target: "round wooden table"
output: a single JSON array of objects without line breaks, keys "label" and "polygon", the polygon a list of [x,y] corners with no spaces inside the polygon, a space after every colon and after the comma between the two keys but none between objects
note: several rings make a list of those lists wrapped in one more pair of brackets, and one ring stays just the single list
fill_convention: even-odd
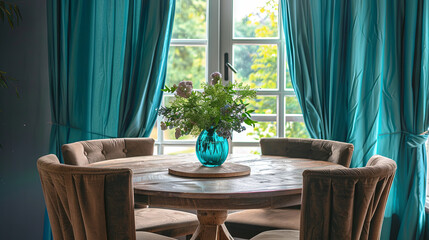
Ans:
[{"label": "round wooden table", "polygon": [[265,208],[275,208],[284,207],[301,204],[302,173],[305,169],[316,168],[338,168],[343,166],[328,162],[305,159],[295,159],[277,156],[239,155],[230,155],[226,161],[246,165],[252,169],[250,175],[238,177],[224,178],[188,178],[168,174],[168,168],[175,165],[189,163],[198,162],[194,153],[185,155],[160,155],[126,158],[104,161],[90,164],[95,167],[130,168],[133,172],[134,191],[136,203],[157,207],[188,209],[197,210],[197,214],[200,224],[191,239],[212,240],[233,239],[224,224],[227,217],[227,210]]}]

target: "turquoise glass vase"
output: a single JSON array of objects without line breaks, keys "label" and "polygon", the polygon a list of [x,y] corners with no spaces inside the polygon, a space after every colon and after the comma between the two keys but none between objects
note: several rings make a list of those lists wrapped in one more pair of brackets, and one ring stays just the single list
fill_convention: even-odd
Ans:
[{"label": "turquoise glass vase", "polygon": [[217,167],[223,164],[228,156],[229,148],[228,140],[222,137],[217,135],[215,127],[208,130],[203,130],[198,137],[196,144],[196,154],[201,164],[207,167]]}]

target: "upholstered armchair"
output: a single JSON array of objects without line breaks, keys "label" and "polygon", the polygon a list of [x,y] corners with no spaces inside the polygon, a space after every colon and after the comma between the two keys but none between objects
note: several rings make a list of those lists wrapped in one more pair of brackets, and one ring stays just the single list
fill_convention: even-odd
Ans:
[{"label": "upholstered armchair", "polygon": [[[62,151],[65,164],[82,166],[101,161],[141,156],[153,155],[154,141],[152,138],[118,138],[114,139],[104,139],[83,141],[62,145]],[[158,208],[148,208],[144,206],[139,206],[143,208],[136,208],[135,215],[136,231],[142,231],[151,232],[167,236],[174,237],[190,235],[194,232],[198,225],[198,220],[195,214],[182,211]]]},{"label": "upholstered armchair", "polygon": [[365,167],[361,168],[325,169],[304,170],[303,175],[303,185],[300,230],[274,230],[261,233],[250,240],[280,240],[295,239],[308,240],[315,239],[326,240],[330,239],[375,240],[379,239],[386,204],[396,169],[396,164],[393,160],[377,155],[371,158]]},{"label": "upholstered armchair", "polygon": [[[262,138],[260,141],[262,155],[286,156],[292,158],[301,158],[322,161],[329,161],[341,165],[345,167],[349,167],[351,160],[354,148],[352,144],[334,141],[317,139],[280,138],[279,138]],[[234,213],[228,215],[226,225],[233,236],[244,238],[250,238],[261,232],[276,229],[293,229],[298,230],[300,226],[300,210],[298,205],[297,207],[277,209],[258,209],[246,210]]]},{"label": "upholstered armchair", "polygon": [[54,240],[71,240],[104,239],[112,240],[123,239],[132,239],[173,240],[171,238],[147,232],[136,232],[133,204],[132,173],[130,169],[117,169],[95,168],[83,167],[61,164],[56,156],[51,154],[38,159],[37,164],[53,236]]}]

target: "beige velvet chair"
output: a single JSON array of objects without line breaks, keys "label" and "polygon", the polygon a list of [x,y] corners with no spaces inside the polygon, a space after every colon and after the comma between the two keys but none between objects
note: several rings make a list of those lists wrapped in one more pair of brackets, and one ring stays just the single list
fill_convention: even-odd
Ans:
[{"label": "beige velvet chair", "polygon": [[[65,164],[83,166],[92,163],[108,160],[131,157],[153,155],[154,141],[152,138],[119,138],[115,139],[106,139],[83,141],[62,145],[62,151]],[[190,235],[195,231],[198,225],[198,220],[195,214],[182,211],[168,209],[154,208],[144,208],[136,208],[135,213],[136,231],[142,231],[151,232],[167,236],[174,237]]]},{"label": "beige velvet chair", "polygon": [[[327,161],[339,164],[345,167],[349,167],[351,160],[354,148],[352,144],[328,140],[312,139],[284,138],[262,138],[260,141],[262,155],[284,156],[292,158],[301,158],[315,160]],[[233,236],[244,238],[250,238],[261,232],[277,229],[293,229],[298,230],[300,226],[300,213],[299,206],[294,208],[270,209],[257,209],[247,210],[229,214],[226,223],[226,225]]]},{"label": "beige velvet chair", "polygon": [[106,239],[110,240],[127,239],[132,239],[171,240],[171,238],[147,232],[136,232],[135,228],[133,206],[132,173],[130,169],[113,169],[81,167],[61,164],[56,156],[51,154],[38,159],[37,164],[53,236],[54,240],[91,240]]},{"label": "beige velvet chair", "polygon": [[299,239],[304,240],[317,239],[326,240],[331,239],[374,240],[379,239],[386,204],[390,189],[396,170],[396,164],[393,160],[377,155],[371,158],[366,167],[360,168],[355,168],[307,170],[303,171],[303,184],[300,231],[286,230],[274,230],[261,233],[250,240],[272,240]]}]

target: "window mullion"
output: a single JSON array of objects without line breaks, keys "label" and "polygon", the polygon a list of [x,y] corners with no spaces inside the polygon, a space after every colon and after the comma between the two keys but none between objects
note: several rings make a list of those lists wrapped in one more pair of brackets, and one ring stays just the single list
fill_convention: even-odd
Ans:
[{"label": "window mullion", "polygon": [[204,39],[172,39],[170,43],[170,46],[205,46],[208,44],[208,40]]},{"label": "window mullion", "polygon": [[[221,26],[220,31],[221,38],[220,39],[220,50],[218,54],[220,58],[220,72],[225,76],[224,66],[225,66],[224,58],[224,54],[227,53],[229,54],[229,62],[233,64],[232,53],[232,45],[233,11],[233,1],[227,0],[220,0],[221,4],[220,17],[220,22]],[[231,81],[233,78],[233,74],[231,70],[228,70],[229,80]]]},{"label": "window mullion", "polygon": [[207,58],[206,81],[208,81],[208,75],[213,72],[221,72],[220,65],[220,58],[219,54],[220,50],[220,34],[221,36],[220,29],[220,0],[208,0],[208,39],[207,54]]},{"label": "window mullion", "polygon": [[278,117],[277,115],[278,121],[277,120],[278,125],[278,136],[280,137],[284,137],[285,131],[285,97],[286,93],[285,88],[285,73],[284,48],[283,44],[279,44],[278,47],[279,51],[278,58],[278,80],[279,84],[278,84],[280,92],[278,99]]}]

